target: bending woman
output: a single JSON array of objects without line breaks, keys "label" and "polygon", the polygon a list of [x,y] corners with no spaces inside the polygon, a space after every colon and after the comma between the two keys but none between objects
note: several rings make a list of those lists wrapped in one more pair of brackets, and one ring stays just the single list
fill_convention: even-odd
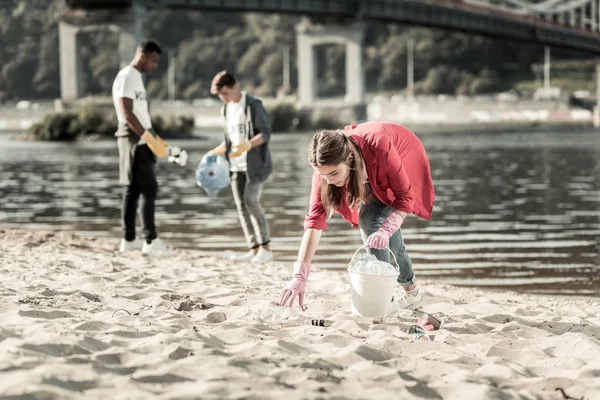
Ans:
[{"label": "bending woman", "polygon": [[[409,213],[427,220],[431,218],[434,199],[434,193],[429,164],[424,147],[416,135],[402,125],[386,122],[367,122],[362,124],[346,126],[344,130],[324,130],[314,136],[309,147],[309,162],[314,169],[309,211],[305,218],[304,233],[297,260],[294,264],[293,277],[281,292],[280,305],[292,305],[297,296],[300,308],[304,309],[305,286],[311,269],[311,262],[316,250],[323,230],[327,229],[327,221],[336,210],[355,228],[359,228],[363,240],[369,251],[382,261],[390,262],[388,246],[398,262],[399,274],[397,280],[404,290],[399,302],[399,308],[415,308],[420,304],[421,298],[409,256],[406,252],[400,227]],[[356,208],[361,205],[360,214]]]}]

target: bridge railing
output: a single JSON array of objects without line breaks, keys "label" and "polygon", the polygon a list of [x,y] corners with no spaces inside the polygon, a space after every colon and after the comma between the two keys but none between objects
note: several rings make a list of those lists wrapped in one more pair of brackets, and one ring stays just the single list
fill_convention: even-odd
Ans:
[{"label": "bridge railing", "polygon": [[503,12],[513,13],[523,17],[529,17],[537,20],[549,22],[571,28],[577,28],[596,32],[600,32],[600,0],[543,0],[539,1],[533,0],[444,0],[453,3],[463,3],[478,7],[493,9]]},{"label": "bridge railing", "polygon": [[[570,28],[576,28],[596,32],[600,32],[600,0],[379,0],[379,3],[388,3],[392,6],[397,2],[435,3],[449,7],[463,8],[467,6],[476,8],[479,12],[494,11]],[[362,8],[368,7],[369,0],[240,0],[233,1],[227,0],[64,0],[66,7],[71,8],[93,9],[100,8],[124,8],[131,7],[134,1],[148,8],[163,7],[196,7],[204,9],[214,9],[231,8],[235,3],[245,9],[256,7],[256,11],[264,10],[304,12],[311,14],[332,13],[339,15],[360,15]]]}]

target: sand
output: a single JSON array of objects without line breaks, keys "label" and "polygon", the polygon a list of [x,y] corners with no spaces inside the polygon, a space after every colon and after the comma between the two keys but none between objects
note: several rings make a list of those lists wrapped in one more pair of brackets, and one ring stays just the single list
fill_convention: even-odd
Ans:
[{"label": "sand", "polygon": [[[533,399],[600,399],[600,303],[595,300],[523,295],[510,292],[487,292],[420,281],[424,295],[422,309],[443,319],[443,325],[431,340],[412,341],[406,331],[419,315],[406,309],[384,320],[352,316],[350,309],[349,277],[345,270],[314,269],[307,284],[306,313],[294,309],[286,325],[276,322],[286,309],[277,305],[280,289],[290,278],[291,264],[274,262],[268,265],[235,264],[227,260],[183,251],[169,259],[147,258],[140,253],[118,254],[116,241],[63,234],[0,228],[0,398],[173,399]],[[303,321],[314,318],[332,321],[329,327],[303,325]]]}]

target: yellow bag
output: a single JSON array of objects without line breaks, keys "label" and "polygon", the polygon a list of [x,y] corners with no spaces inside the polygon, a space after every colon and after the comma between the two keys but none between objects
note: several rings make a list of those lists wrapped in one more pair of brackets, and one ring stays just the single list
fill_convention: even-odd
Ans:
[{"label": "yellow bag", "polygon": [[168,148],[169,146],[167,142],[163,140],[160,136],[153,132],[148,130],[146,130],[142,136],[150,150],[159,158],[166,157],[168,154]]}]

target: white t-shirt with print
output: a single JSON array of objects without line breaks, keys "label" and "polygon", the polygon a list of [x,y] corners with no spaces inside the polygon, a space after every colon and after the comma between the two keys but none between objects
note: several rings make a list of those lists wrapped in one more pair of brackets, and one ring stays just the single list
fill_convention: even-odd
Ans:
[{"label": "white t-shirt with print", "polygon": [[[238,103],[232,102],[227,103],[226,108],[226,113],[227,133],[233,147],[247,141],[245,107],[246,109],[246,93],[242,91],[242,98]],[[236,158],[230,158],[230,170],[234,172],[243,172],[247,170],[247,153],[245,153]]]},{"label": "white t-shirt with print", "polygon": [[119,100],[121,98],[129,98],[133,100],[133,112],[136,117],[144,129],[148,129],[152,128],[151,120],[148,107],[147,95],[141,73],[137,69],[132,66],[127,66],[120,70],[113,83],[112,92],[114,105],[119,123],[126,123],[126,119]]}]

